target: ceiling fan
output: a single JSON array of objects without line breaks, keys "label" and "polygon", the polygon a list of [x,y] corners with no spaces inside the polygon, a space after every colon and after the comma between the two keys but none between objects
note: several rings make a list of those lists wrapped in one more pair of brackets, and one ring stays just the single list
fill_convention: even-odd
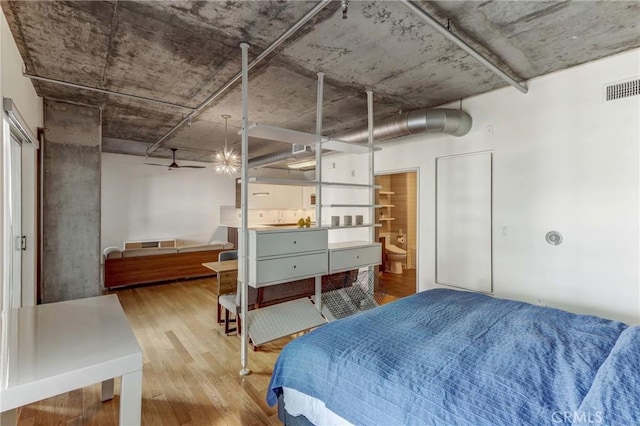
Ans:
[{"label": "ceiling fan", "polygon": [[181,166],[177,164],[176,159],[176,154],[177,148],[170,148],[172,152],[172,160],[171,164],[167,165],[166,164],[150,163],[144,163],[147,165],[157,166],[168,167],[168,170],[171,170],[181,168],[195,168],[193,169],[205,168],[205,166],[201,166],[187,165]]}]

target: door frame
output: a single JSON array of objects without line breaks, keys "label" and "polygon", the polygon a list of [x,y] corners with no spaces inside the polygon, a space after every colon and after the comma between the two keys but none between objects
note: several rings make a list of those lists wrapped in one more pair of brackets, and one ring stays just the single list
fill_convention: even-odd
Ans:
[{"label": "door frame", "polygon": [[[10,146],[13,138],[21,145],[20,163],[21,235],[26,237],[27,248],[21,252],[21,285],[17,292],[10,290],[8,282],[4,281],[3,294],[3,300],[6,302],[6,296],[20,294],[19,298],[3,304],[3,309],[8,307],[33,306],[37,303],[37,265],[40,240],[38,233],[39,210],[38,189],[38,179],[36,167],[39,147],[39,141],[31,132],[12,100],[8,98],[3,98],[4,113],[2,119],[2,147],[4,154],[2,159],[4,172],[4,191],[5,196],[9,194],[9,187],[11,180],[8,174],[10,169]],[[5,265],[8,253],[4,253],[2,261]],[[7,226],[6,219],[3,219],[3,227]],[[3,216],[7,206],[3,205]],[[12,244],[5,249],[11,249]]]},{"label": "door frame", "polygon": [[416,173],[416,250],[416,260],[415,265],[416,275],[415,286],[416,284],[415,292],[418,294],[420,286],[420,261],[419,263],[420,255],[420,219],[420,166],[401,169],[382,170],[374,172],[374,178],[380,176],[411,173]]}]

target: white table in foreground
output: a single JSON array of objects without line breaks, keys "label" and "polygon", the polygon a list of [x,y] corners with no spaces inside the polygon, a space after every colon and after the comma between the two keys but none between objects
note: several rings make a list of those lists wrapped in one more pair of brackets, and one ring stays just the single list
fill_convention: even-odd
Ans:
[{"label": "white table in foreground", "polygon": [[10,320],[8,376],[7,387],[0,389],[0,411],[2,415],[2,424],[16,424],[16,408],[69,391],[102,382],[102,402],[113,397],[113,378],[122,376],[120,403],[120,425],[127,426],[140,425],[141,418],[142,368],[142,351],[133,333],[116,295],[109,295],[21,308],[12,311]]}]

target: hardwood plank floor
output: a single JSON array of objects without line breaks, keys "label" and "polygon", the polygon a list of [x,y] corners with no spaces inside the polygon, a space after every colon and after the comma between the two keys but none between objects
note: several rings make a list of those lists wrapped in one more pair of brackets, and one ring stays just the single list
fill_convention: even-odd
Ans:
[{"label": "hardwood plank floor", "polygon": [[381,273],[379,279],[383,284],[383,288],[386,293],[382,303],[386,303],[393,300],[411,295],[416,293],[416,269],[403,269],[403,274],[393,274],[386,272]]},{"label": "hardwood plank floor", "polygon": [[[291,338],[287,338],[262,346],[258,351],[249,353],[249,364],[253,374],[240,378],[239,339],[236,335],[225,336],[222,327],[215,324],[216,298],[212,290],[212,278],[113,291],[118,296],[143,351],[143,382],[142,425],[279,425],[275,409],[267,406],[265,396],[273,365],[281,349]],[[19,410],[18,425],[118,425],[120,381],[116,379],[114,400],[101,403],[99,384],[34,403]]]},{"label": "hardwood plank floor", "polygon": [[[216,297],[212,291],[215,278],[202,279],[126,289],[114,291],[117,295],[143,351],[143,382],[142,425],[280,425],[275,409],[267,406],[265,397],[273,365],[282,348],[292,338],[285,338],[260,347],[258,351],[249,353],[249,364],[252,374],[246,377],[240,377],[240,341],[237,335],[224,336],[223,327],[216,324]],[[19,409],[18,425],[118,425],[120,381],[116,379],[114,399],[103,403],[100,399],[100,384],[67,393]],[[401,275],[383,274],[381,278],[386,292],[384,303],[415,293],[415,270],[408,270]]]}]

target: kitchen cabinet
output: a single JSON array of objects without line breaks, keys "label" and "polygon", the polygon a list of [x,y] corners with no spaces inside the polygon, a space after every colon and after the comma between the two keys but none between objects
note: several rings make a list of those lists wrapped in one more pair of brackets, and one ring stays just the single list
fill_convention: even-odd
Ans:
[{"label": "kitchen cabinet", "polygon": [[[278,185],[255,183],[248,184],[248,204],[252,210],[279,209],[303,209],[303,199],[302,188],[298,186]],[[237,188],[236,193],[236,208],[240,208],[241,192]]]}]

